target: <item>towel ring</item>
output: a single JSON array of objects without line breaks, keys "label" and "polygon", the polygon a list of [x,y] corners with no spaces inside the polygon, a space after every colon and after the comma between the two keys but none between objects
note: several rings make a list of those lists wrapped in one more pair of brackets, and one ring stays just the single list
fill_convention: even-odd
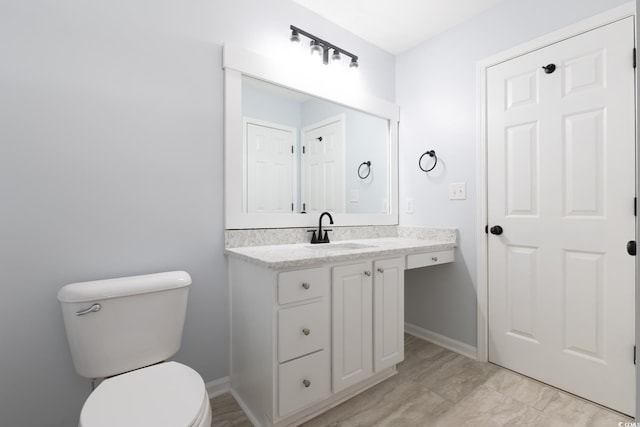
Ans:
[{"label": "towel ring", "polygon": [[[370,175],[371,169],[371,161],[367,161],[362,163],[361,163],[358,169],[357,173],[360,179],[365,179]],[[365,176],[362,172],[361,174],[361,169],[363,166],[367,166],[366,174]]]},{"label": "towel ring", "polygon": [[[429,150],[422,154],[422,155],[419,160],[418,164],[420,169],[425,172],[429,172],[433,170],[436,167],[438,160],[434,150]],[[431,157],[435,159],[434,163],[432,167],[428,169],[423,168],[422,165],[422,159],[426,156],[424,155],[428,155]]]}]

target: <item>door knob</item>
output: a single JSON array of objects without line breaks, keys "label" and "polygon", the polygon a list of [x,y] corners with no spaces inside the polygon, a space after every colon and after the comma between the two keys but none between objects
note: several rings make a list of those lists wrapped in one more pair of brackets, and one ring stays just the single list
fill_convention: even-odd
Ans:
[{"label": "door knob", "polygon": [[636,242],[634,241],[629,241],[627,244],[627,251],[629,255],[634,256],[636,255]]},{"label": "door knob", "polygon": [[491,235],[492,234],[496,235],[500,235],[503,233],[503,229],[501,226],[497,225],[490,228]]}]

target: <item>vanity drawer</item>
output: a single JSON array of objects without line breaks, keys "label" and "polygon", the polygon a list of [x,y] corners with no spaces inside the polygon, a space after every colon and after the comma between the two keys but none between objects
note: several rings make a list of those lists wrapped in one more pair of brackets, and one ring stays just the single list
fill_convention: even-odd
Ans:
[{"label": "vanity drawer", "polygon": [[454,249],[449,249],[443,251],[431,252],[407,255],[407,259],[406,268],[409,269],[417,268],[435,265],[453,262],[454,260]]},{"label": "vanity drawer", "polygon": [[329,344],[330,317],[328,300],[317,302],[289,308],[285,308],[278,311],[278,362],[284,362],[321,349],[328,349]]},{"label": "vanity drawer", "polygon": [[323,267],[314,268],[280,273],[278,279],[278,303],[282,305],[295,302],[324,296],[328,296],[330,285],[330,272],[329,268]]},{"label": "vanity drawer", "polygon": [[331,375],[329,354],[328,350],[323,350],[318,352],[280,365],[278,377],[278,409],[280,418],[285,416],[302,408],[330,396],[330,379]]}]

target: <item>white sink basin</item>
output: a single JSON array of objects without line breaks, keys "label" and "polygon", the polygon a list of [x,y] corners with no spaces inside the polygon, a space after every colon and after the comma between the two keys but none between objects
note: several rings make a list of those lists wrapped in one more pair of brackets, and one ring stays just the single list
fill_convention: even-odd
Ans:
[{"label": "white sink basin", "polygon": [[330,243],[328,244],[314,244],[305,246],[310,249],[315,249],[329,251],[336,251],[353,250],[371,248],[377,247],[374,245],[363,244],[357,243]]}]

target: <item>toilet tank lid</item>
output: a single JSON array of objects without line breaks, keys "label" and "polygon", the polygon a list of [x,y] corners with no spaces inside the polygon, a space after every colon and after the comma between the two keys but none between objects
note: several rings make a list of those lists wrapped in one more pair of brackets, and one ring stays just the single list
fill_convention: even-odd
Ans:
[{"label": "toilet tank lid", "polygon": [[66,285],[59,290],[57,297],[60,302],[85,302],[161,291],[189,286],[192,282],[190,275],[184,271],[167,272],[125,277],[111,279],[92,281],[74,283]]}]

